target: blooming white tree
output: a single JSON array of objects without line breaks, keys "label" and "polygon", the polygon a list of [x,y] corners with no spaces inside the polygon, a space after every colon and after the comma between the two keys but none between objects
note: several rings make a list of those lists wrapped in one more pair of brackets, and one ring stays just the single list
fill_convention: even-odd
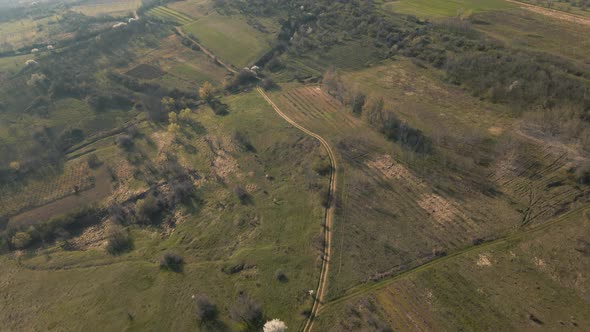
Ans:
[{"label": "blooming white tree", "polygon": [[267,321],[264,326],[263,328],[263,332],[284,332],[287,328],[286,324],[282,321],[278,319],[272,319],[274,320]]}]

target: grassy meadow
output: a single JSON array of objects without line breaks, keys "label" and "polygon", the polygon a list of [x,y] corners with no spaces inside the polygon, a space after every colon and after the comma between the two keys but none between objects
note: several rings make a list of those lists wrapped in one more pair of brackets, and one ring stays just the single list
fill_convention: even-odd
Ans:
[{"label": "grassy meadow", "polygon": [[[220,309],[221,324],[230,329],[236,327],[227,318],[227,312],[238,292],[246,292],[263,305],[265,316],[281,318],[295,329],[302,320],[301,314],[310,304],[306,290],[314,287],[318,271],[319,253],[312,243],[319,233],[323,210],[318,201],[308,194],[309,185],[327,185],[327,179],[314,174],[311,169],[312,156],[322,157],[323,153],[318,144],[282,122],[256,93],[247,93],[222,100],[229,105],[230,115],[220,118],[207,109],[198,109],[191,117],[199,127],[185,126],[174,140],[166,138],[170,134],[157,128],[147,127],[146,138],[158,139],[155,146],[138,140],[136,149],[156,158],[165,150],[176,150],[181,163],[194,168],[203,178],[199,186],[202,202],[196,210],[183,210],[177,217],[175,229],[169,233],[156,227],[131,229],[135,249],[126,255],[110,256],[101,249],[101,241],[77,250],[64,250],[57,246],[49,246],[39,255],[28,251],[19,256],[2,256],[2,283],[7,286],[11,306],[2,308],[4,325],[10,328],[39,328],[58,326],[76,329],[105,324],[123,329],[141,329],[146,327],[192,329],[198,327],[192,312],[191,294],[207,293]],[[156,264],[162,253],[171,249],[186,259],[183,273],[161,272]],[[257,152],[239,152],[228,133],[240,130],[250,139]],[[232,188],[238,185],[247,188],[252,203],[241,204],[232,193]],[[71,240],[72,243],[87,243],[88,238],[99,236],[104,230],[92,229]],[[244,270],[233,274],[222,272],[223,267],[245,264]],[[112,168],[117,168],[116,159],[98,151]],[[93,315],[84,320],[74,319],[87,311],[87,306],[92,306]],[[277,281],[274,274],[279,269],[289,278],[286,282]],[[43,289],[24,286],[42,278]],[[161,314],[174,306],[179,316]],[[61,281],[65,279],[80,286],[72,289]],[[26,305],[35,299],[43,305],[33,307]],[[31,315],[38,318],[34,320],[22,319]]]},{"label": "grassy meadow", "polygon": [[503,0],[483,0],[479,1],[467,0],[450,0],[452,1],[436,0],[432,1],[428,0],[398,0],[394,1],[384,1],[383,8],[393,12],[412,15],[422,18],[440,18],[491,11],[500,11],[515,8],[515,5]]},{"label": "grassy meadow", "polygon": [[188,33],[195,36],[205,47],[209,49],[220,58],[239,68],[251,65],[260,57],[272,47],[272,42],[276,31],[270,30],[263,32],[256,29],[247,23],[244,17],[240,16],[232,16],[211,15],[200,18],[182,29]]}]

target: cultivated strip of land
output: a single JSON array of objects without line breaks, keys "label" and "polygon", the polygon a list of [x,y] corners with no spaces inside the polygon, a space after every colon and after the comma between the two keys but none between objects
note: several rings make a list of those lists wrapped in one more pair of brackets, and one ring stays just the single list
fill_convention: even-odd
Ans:
[{"label": "cultivated strip of land", "polygon": [[332,168],[330,177],[329,196],[329,204],[326,210],[325,216],[324,237],[324,250],[322,260],[322,265],[318,284],[311,312],[303,328],[304,332],[312,331],[315,317],[316,317],[321,307],[325,297],[330,263],[331,247],[331,228],[333,223],[334,209],[335,205],[333,201],[335,196],[337,181],[336,183],[337,165],[335,155],[329,143],[321,136],[305,128],[297,123],[280,110],[276,104],[271,100],[261,88],[256,89],[264,99],[272,106],[276,113],[292,125],[308,135],[317,139],[325,149],[329,156]]},{"label": "cultivated strip of land", "polygon": [[518,5],[523,8],[539,14],[544,15],[578,24],[585,25],[590,27],[590,19],[582,16],[558,10],[543,7],[515,0],[505,0]]}]

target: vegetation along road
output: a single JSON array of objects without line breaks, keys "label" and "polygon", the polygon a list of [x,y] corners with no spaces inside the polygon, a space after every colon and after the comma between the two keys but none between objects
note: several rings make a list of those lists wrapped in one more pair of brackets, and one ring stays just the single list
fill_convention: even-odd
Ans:
[{"label": "vegetation along road", "polygon": [[334,209],[335,205],[333,201],[335,196],[337,184],[336,173],[337,175],[337,164],[334,152],[328,142],[321,136],[305,128],[297,123],[280,110],[280,109],[266,94],[261,88],[256,88],[262,97],[272,106],[276,113],[292,125],[308,135],[317,139],[325,149],[329,156],[332,167],[329,189],[329,204],[326,210],[325,216],[324,237],[324,251],[322,257],[322,265],[318,285],[315,294],[313,306],[308,318],[303,328],[304,332],[312,331],[315,317],[319,311],[324,300],[325,296],[329,270],[331,250],[331,228],[333,223]]}]

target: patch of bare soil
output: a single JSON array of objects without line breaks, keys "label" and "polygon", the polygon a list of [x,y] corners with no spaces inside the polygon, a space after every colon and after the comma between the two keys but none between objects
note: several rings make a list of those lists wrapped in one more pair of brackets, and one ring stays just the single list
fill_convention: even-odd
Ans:
[{"label": "patch of bare soil", "polygon": [[489,133],[495,136],[500,136],[503,132],[504,131],[503,128],[495,126],[491,126],[493,127],[489,127],[488,130]]},{"label": "patch of bare soil", "polygon": [[259,186],[256,184],[247,184],[245,189],[246,189],[247,192],[252,194],[259,190]]},{"label": "patch of bare soil", "polygon": [[112,220],[109,218],[99,223],[87,228],[78,236],[69,240],[69,244],[76,250],[86,250],[94,248],[103,248],[106,244],[106,239],[108,230],[113,224]]},{"label": "patch of bare soil", "polygon": [[160,160],[164,158],[165,157],[165,153],[169,151],[169,147],[170,147],[174,139],[174,135],[171,133],[163,131],[159,132],[154,132],[151,136],[152,139],[156,145],[156,146],[158,150],[158,159]]},{"label": "patch of bare soil", "polygon": [[370,161],[367,161],[366,164],[369,167],[377,170],[383,174],[387,178],[393,178],[393,179],[406,181],[408,184],[413,185],[419,187],[423,187],[424,183],[412,173],[412,172],[402,165],[398,163],[389,155],[382,155]]},{"label": "patch of bare soil", "polygon": [[489,254],[483,253],[484,254],[480,254],[477,261],[476,260],[476,265],[482,267],[487,266],[491,266],[492,264],[492,262]]},{"label": "patch of bare soil", "polygon": [[427,212],[428,212],[431,217],[440,223],[445,223],[450,222],[458,216],[462,214],[452,203],[445,199],[435,194],[423,194],[417,204]]}]

